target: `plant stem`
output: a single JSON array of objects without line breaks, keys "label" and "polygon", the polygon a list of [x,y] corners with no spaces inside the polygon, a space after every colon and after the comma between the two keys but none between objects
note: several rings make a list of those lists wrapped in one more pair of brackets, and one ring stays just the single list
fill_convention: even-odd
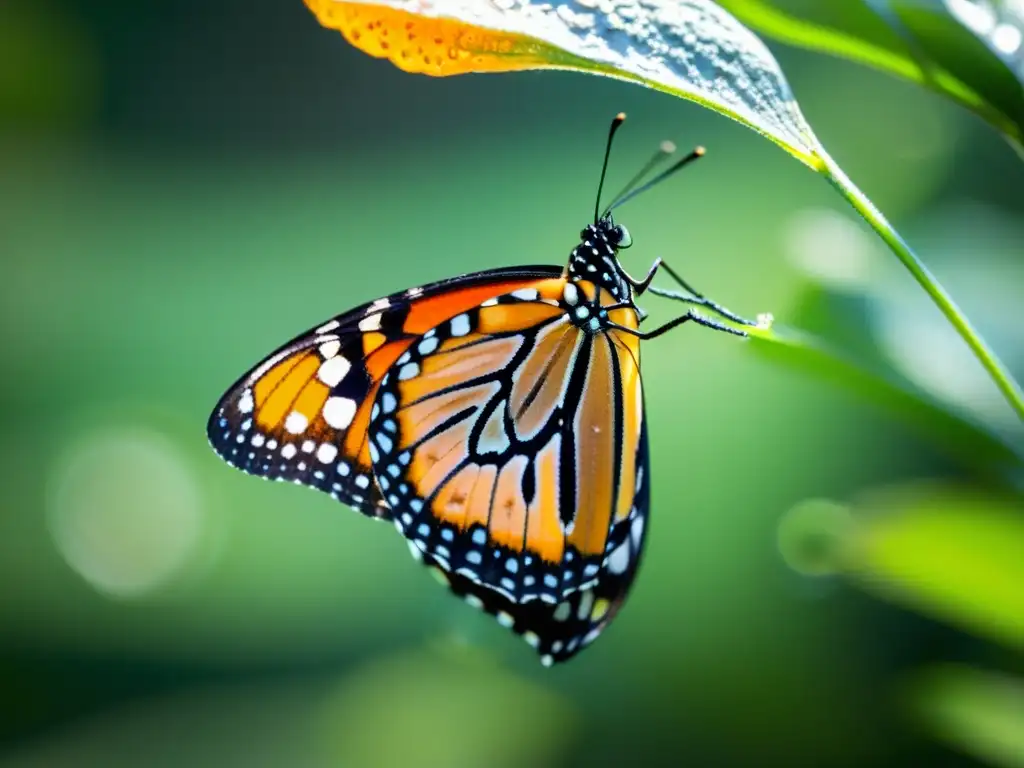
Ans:
[{"label": "plant stem", "polygon": [[824,172],[831,183],[883,239],[946,317],[983,366],[1020,419],[1024,422],[1024,391],[968,319],[927,268],[883,215],[847,176],[824,150],[819,148],[817,152],[824,164]]}]

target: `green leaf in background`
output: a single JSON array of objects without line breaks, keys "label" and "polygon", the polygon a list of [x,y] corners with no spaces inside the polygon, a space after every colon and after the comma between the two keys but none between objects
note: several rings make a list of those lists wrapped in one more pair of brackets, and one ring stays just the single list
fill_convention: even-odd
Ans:
[{"label": "green leaf in background", "polygon": [[1024,150],[1024,14],[1019,4],[1005,0],[832,0],[720,0],[720,4],[751,28],[778,41],[852,60],[912,81],[944,95],[970,109],[1002,133],[1019,152]]},{"label": "green leaf in background", "polygon": [[986,763],[1005,768],[1024,768],[1024,680],[959,665],[945,665],[928,670],[919,676],[911,690],[911,705],[917,717],[928,730],[947,744]]},{"label": "green leaf in background", "polygon": [[[853,221],[831,213],[824,228],[807,239],[808,229],[794,246],[794,260],[808,280],[785,315],[790,327],[775,325],[768,331],[753,329],[751,351],[760,357],[806,373],[840,387],[888,411],[930,439],[958,463],[1010,490],[1024,490],[1024,431],[1012,412],[1004,408],[988,377],[926,298],[920,295],[888,261],[876,261],[875,244]],[[1011,313],[1017,299],[1010,276],[1002,274],[981,286],[973,281],[987,308],[994,310],[1002,299]],[[982,248],[986,256],[975,256],[969,268],[984,271],[984,259],[998,254],[1000,241],[1015,242],[1016,228],[1005,234],[995,229]],[[988,231],[979,215],[971,213],[971,226],[977,229],[974,241]],[[1002,340],[1012,350],[1020,338],[1013,328]],[[934,231],[932,240],[942,238],[942,229]]]},{"label": "green leaf in background", "polygon": [[1024,648],[1024,512],[1020,500],[955,486],[923,484],[875,492],[851,507],[851,526],[834,526],[833,516],[821,516],[822,525],[800,505],[782,519],[790,544],[782,553],[800,550],[793,542],[801,536],[833,535],[834,569],[871,594],[954,625],[968,632],[1017,648]]},{"label": "green leaf in background", "polygon": [[527,0],[436,0],[385,0],[372,4],[339,0],[304,0],[323,26],[339,30],[351,44],[375,57],[386,58],[404,71],[435,76],[542,69],[566,69],[624,79],[693,101],[743,123],[779,145],[824,176],[879,234],[966,342],[1020,418],[1024,421],[1024,392],[955,303],[892,226],[825,151],[804,118],[774,57],[758,38],[712,0],[660,0],[612,5],[559,6]]},{"label": "green leaf in background", "polygon": [[803,371],[848,389],[882,407],[934,438],[940,446],[958,460],[1010,487],[1024,487],[1024,457],[982,425],[953,412],[947,405],[922,392],[892,371],[853,357],[821,338],[776,324],[770,329],[746,329],[750,335],[752,351],[767,360]]}]

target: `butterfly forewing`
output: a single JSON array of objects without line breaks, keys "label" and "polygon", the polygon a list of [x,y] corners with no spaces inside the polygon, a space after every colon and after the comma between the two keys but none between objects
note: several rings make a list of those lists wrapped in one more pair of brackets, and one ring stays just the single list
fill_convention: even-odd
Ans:
[{"label": "butterfly forewing", "polygon": [[206,431],[212,447],[227,463],[254,475],[295,482],[316,488],[370,516],[390,516],[373,476],[367,442],[367,424],[380,381],[390,367],[424,331],[498,293],[502,293],[560,273],[559,268],[542,266],[486,271],[401,292],[360,306],[293,339],[248,372],[225,393],[210,417]]}]

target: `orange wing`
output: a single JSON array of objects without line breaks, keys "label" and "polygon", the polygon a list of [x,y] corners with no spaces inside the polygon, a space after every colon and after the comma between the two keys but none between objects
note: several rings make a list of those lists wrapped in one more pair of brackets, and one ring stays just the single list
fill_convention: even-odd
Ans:
[{"label": "orange wing", "polygon": [[255,475],[312,486],[370,516],[391,517],[372,472],[367,435],[371,411],[382,377],[424,332],[498,294],[527,287],[562,272],[558,267],[541,266],[495,270],[472,274],[397,293],[353,309],[290,341],[244,375],[224,394],[208,421],[207,436],[214,450],[231,465]]},{"label": "orange wing", "polygon": [[[479,306],[454,315],[407,348],[382,380],[371,415],[369,451],[375,477],[398,527],[431,562],[461,581],[493,590],[514,605],[538,599],[555,605],[596,584],[606,570],[622,575],[640,554],[630,546],[630,531],[636,516],[637,476],[643,472],[637,460],[644,432],[636,337],[616,331],[592,333],[575,326],[560,301],[565,279],[550,279],[485,301]],[[612,321],[635,329],[638,319],[632,308],[613,311]]]}]

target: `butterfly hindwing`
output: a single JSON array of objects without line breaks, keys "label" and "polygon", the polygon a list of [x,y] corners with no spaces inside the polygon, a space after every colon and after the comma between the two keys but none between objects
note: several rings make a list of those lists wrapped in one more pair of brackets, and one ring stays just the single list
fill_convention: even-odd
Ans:
[{"label": "butterfly hindwing", "polygon": [[533,647],[545,665],[567,661],[596,639],[608,626],[622,608],[633,582],[642,557],[649,519],[649,467],[646,428],[644,426],[637,448],[636,461],[635,496],[629,527],[629,534],[615,558],[607,563],[590,586],[570,593],[555,605],[539,600],[516,603],[500,592],[485,587],[464,575],[450,571],[429,554],[420,555],[425,564],[435,570],[457,596],[462,597],[468,604],[494,616],[501,624],[520,636]]},{"label": "butterfly hindwing", "polygon": [[[447,574],[453,589],[498,615],[507,614],[540,639],[561,634],[563,647],[591,630],[572,634],[574,623],[591,622],[591,602],[597,602],[597,616],[628,586],[642,539],[646,503],[638,493],[644,470],[639,458],[646,455],[636,338],[614,332],[590,334],[574,323],[558,300],[563,295],[564,279],[550,279],[505,295],[493,297],[429,330],[399,358],[382,380],[371,416],[369,449],[374,472],[397,527],[425,557],[426,562]],[[636,327],[636,314],[624,309],[616,321]],[[571,608],[573,622],[560,615]]]},{"label": "butterfly hindwing", "polygon": [[294,338],[244,375],[224,394],[208,421],[207,436],[214,450],[228,463],[253,475],[312,486],[370,516],[390,517],[373,476],[366,438],[371,408],[382,377],[423,331],[497,293],[561,273],[559,267],[539,266],[493,270],[472,274],[397,293],[356,308]]}]

